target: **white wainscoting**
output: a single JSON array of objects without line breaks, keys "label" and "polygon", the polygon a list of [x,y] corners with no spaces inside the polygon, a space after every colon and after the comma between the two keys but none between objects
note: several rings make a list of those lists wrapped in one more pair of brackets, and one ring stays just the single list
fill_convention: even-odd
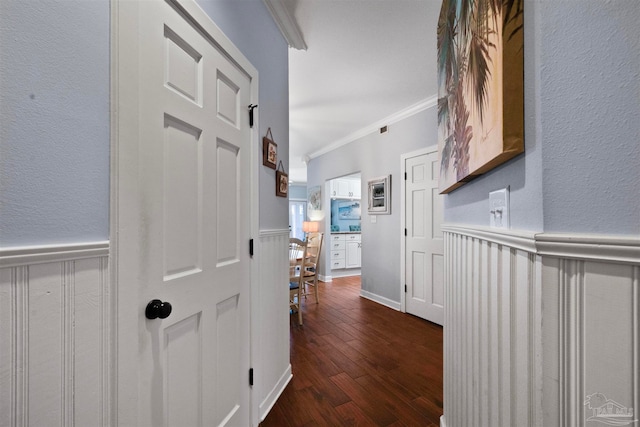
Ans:
[{"label": "white wainscoting", "polygon": [[518,232],[445,225],[445,278],[446,288],[444,338],[444,415],[441,420],[441,426],[586,426],[595,412],[587,403],[588,397],[598,392],[607,399],[637,414],[640,408],[639,371],[640,345],[640,239],[600,236]]},{"label": "white wainscoting", "polygon": [[540,297],[541,257],[524,250],[445,229],[445,268],[444,383],[444,415],[447,427],[478,426],[521,426],[540,425],[541,414],[540,365]]},{"label": "white wainscoting", "polygon": [[113,307],[108,262],[109,245],[107,241],[89,244],[3,249],[0,253],[0,425],[15,426],[38,425],[56,426],[77,425],[106,426],[112,424],[113,359]]},{"label": "white wainscoting", "polygon": [[257,340],[251,340],[258,344],[252,355],[255,362],[254,367],[255,388],[254,395],[258,397],[259,407],[259,422],[263,421],[292,377],[290,361],[289,330],[289,292],[287,287],[288,279],[288,251],[289,229],[282,230],[264,230],[260,231],[258,252],[260,274],[256,288],[252,313],[254,329],[258,335]]},{"label": "white wainscoting", "polygon": [[544,257],[543,314],[544,331],[543,336],[544,380],[544,425],[559,425],[571,427],[605,424],[587,422],[594,413],[588,404],[589,396],[600,393],[606,398],[634,412],[633,420],[638,420],[640,407],[639,371],[640,345],[639,320],[640,295],[639,290],[640,266],[621,262],[602,262],[587,260]]}]

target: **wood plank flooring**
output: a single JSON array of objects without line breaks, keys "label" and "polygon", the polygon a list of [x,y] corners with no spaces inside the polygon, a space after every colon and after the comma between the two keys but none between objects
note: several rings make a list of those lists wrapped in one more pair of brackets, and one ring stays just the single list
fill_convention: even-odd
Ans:
[{"label": "wood plank flooring", "polygon": [[437,427],[442,413],[443,376],[442,357],[442,327],[410,315],[396,311],[360,297],[360,276],[335,279],[329,283],[320,283],[320,304],[316,304],[312,297],[302,303],[304,326],[299,326],[295,315],[291,315],[290,330],[291,356],[293,378],[260,427],[337,426],[416,426]]}]

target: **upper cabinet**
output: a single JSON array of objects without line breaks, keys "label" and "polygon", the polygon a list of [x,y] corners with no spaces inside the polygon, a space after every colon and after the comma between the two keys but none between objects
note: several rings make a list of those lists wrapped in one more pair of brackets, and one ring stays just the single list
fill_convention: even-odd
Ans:
[{"label": "upper cabinet", "polygon": [[361,199],[361,182],[359,179],[347,178],[337,178],[330,181],[330,194],[332,198]]}]

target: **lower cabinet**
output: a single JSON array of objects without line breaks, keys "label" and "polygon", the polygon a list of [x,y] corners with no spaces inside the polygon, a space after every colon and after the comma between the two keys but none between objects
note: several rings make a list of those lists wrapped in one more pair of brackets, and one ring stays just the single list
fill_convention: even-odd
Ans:
[{"label": "lower cabinet", "polygon": [[346,241],[345,260],[345,268],[359,268],[361,265],[361,241]]},{"label": "lower cabinet", "polygon": [[346,233],[344,234],[332,234],[330,239],[331,269],[357,268],[361,268],[361,235],[358,233]]}]

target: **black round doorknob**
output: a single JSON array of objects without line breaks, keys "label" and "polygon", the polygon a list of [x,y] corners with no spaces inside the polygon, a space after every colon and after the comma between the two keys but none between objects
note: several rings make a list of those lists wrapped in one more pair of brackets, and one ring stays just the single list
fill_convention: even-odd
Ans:
[{"label": "black round doorknob", "polygon": [[145,315],[147,319],[157,319],[155,318],[165,319],[171,314],[172,308],[171,304],[168,302],[163,302],[157,299],[154,299],[148,303],[145,311]]}]

